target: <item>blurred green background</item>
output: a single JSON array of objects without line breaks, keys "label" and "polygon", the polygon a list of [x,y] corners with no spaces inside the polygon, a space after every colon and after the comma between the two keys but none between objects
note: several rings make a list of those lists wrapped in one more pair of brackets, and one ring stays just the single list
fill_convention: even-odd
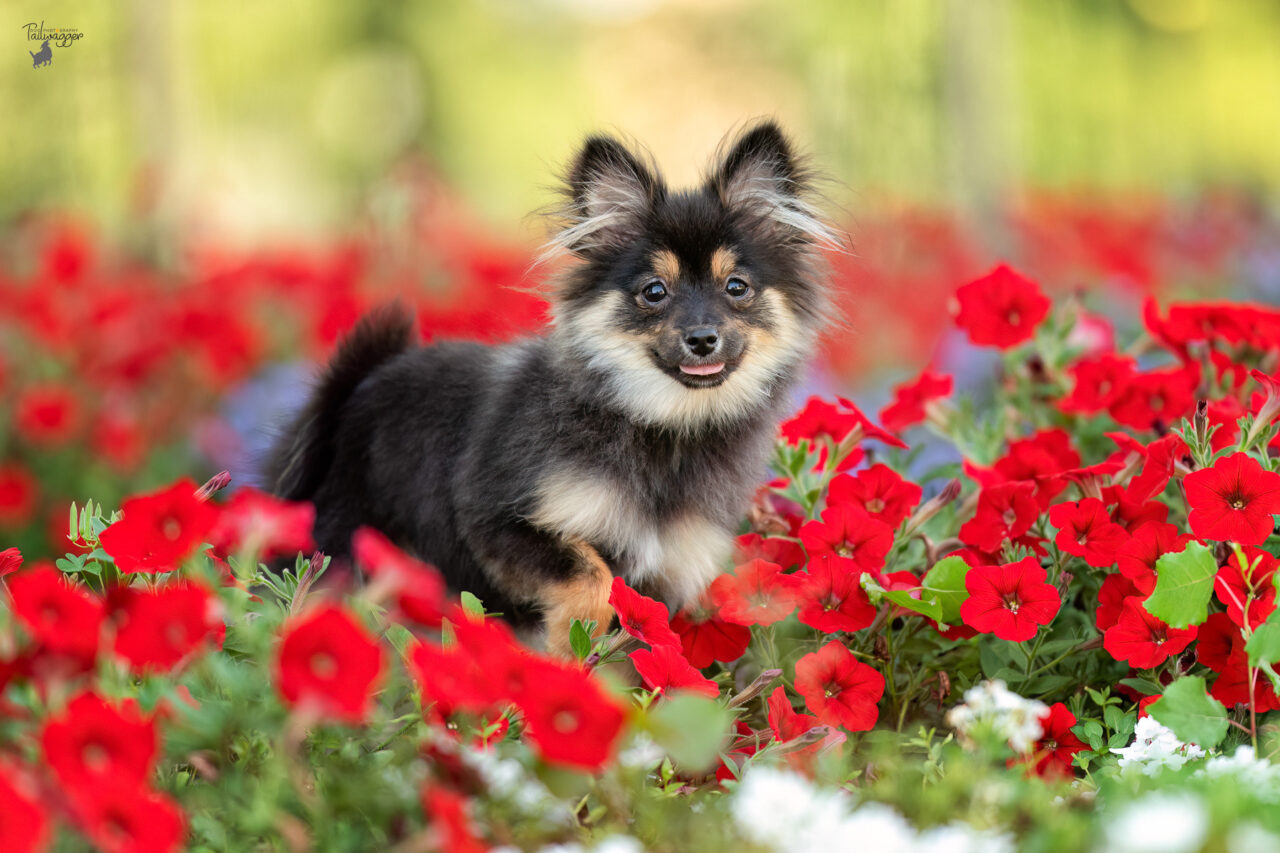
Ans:
[{"label": "blurred green background", "polygon": [[[981,218],[1028,188],[1084,188],[1174,195],[1212,184],[1272,191],[1280,181],[1280,5],[1272,0],[815,0],[435,0],[421,3],[278,0],[10,0],[2,7],[8,46],[0,84],[9,129],[0,142],[0,215],[5,223],[32,209],[72,210],[109,227],[130,221],[250,243],[342,228],[356,211],[395,214],[395,178],[407,170],[437,178],[500,233],[536,228],[525,215],[549,201],[553,175],[586,132],[612,128],[644,142],[675,181],[692,180],[726,131],[762,114],[780,117],[837,183],[831,195],[851,216],[886,205],[923,203]],[[81,29],[84,39],[54,52],[51,67],[32,69],[24,24]]]}]

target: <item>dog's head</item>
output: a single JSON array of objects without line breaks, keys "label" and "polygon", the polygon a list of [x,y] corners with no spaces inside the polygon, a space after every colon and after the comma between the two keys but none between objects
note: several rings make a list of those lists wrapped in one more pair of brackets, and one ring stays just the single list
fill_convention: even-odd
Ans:
[{"label": "dog's head", "polygon": [[781,131],[770,121],[748,129],[724,148],[703,184],[692,190],[670,192],[654,167],[614,138],[599,136],[589,138],[569,170],[563,227],[553,242],[582,259],[562,280],[553,300],[557,335],[576,363],[637,421],[683,430],[750,417],[776,402],[779,392],[818,345],[818,335],[828,312],[819,250],[837,240],[809,203],[810,180]]}]

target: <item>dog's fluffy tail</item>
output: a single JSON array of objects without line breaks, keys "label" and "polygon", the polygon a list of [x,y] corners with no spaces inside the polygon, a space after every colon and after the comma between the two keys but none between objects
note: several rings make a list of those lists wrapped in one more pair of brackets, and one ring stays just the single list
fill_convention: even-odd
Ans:
[{"label": "dog's fluffy tail", "polygon": [[326,476],[333,454],[333,442],[343,408],[362,381],[383,364],[412,346],[414,342],[414,317],[401,303],[393,303],[375,309],[366,314],[342,341],[319,381],[310,401],[274,448],[265,469],[273,492],[283,498],[293,500],[310,500]]}]

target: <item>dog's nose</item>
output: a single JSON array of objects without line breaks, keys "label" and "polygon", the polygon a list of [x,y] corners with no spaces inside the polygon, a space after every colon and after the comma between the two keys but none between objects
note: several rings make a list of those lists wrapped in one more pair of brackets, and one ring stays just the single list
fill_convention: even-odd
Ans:
[{"label": "dog's nose", "polygon": [[685,343],[693,354],[700,356],[709,356],[717,350],[719,338],[715,327],[705,326],[686,331]]}]

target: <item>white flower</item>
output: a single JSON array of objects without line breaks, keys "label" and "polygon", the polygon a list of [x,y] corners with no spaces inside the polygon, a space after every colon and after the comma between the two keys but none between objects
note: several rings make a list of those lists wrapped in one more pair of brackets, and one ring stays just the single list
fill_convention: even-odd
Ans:
[{"label": "white flower", "polygon": [[1104,850],[1108,853],[1189,853],[1200,850],[1207,836],[1209,820],[1203,805],[1198,798],[1187,794],[1151,794],[1129,805],[1104,824]]},{"label": "white flower", "polygon": [[1027,699],[1009,691],[1002,680],[984,681],[966,691],[963,703],[952,708],[947,717],[948,721],[964,738],[971,739],[978,729],[988,727],[1009,743],[1010,747],[1020,753],[1028,752],[1044,734],[1040,719],[1049,711],[1048,707],[1039,701]]},{"label": "white flower", "polygon": [[1205,751],[1195,744],[1183,744],[1171,730],[1161,724],[1151,716],[1140,718],[1135,727],[1134,740],[1129,746],[1110,751],[1120,756],[1119,765],[1122,770],[1134,768],[1150,776],[1156,775],[1164,768],[1176,770],[1184,766],[1188,761],[1205,757]]},{"label": "white flower", "polygon": [[642,732],[633,737],[629,745],[618,754],[618,761],[622,766],[632,769],[650,769],[657,765],[665,756],[665,751],[647,734]]},{"label": "white flower", "polygon": [[776,850],[801,849],[794,846],[802,834],[816,833],[823,834],[839,825],[847,812],[847,796],[839,792],[819,790],[796,773],[760,766],[747,774],[735,793],[732,812],[743,833],[749,840]]},{"label": "white flower", "polygon": [[1259,798],[1274,802],[1280,800],[1280,767],[1265,759],[1257,758],[1251,746],[1243,745],[1238,747],[1232,756],[1214,756],[1207,761],[1204,767],[1196,772],[1196,777],[1222,778],[1233,777],[1246,786]]},{"label": "white flower", "polygon": [[1015,843],[1011,836],[972,828],[966,824],[957,822],[925,831],[920,836],[914,848],[915,853],[1015,853]]},{"label": "white flower", "polygon": [[1226,848],[1229,853],[1262,853],[1262,851],[1275,851],[1280,850],[1280,836],[1270,832],[1256,823],[1251,822],[1232,827],[1228,832],[1225,839]]},{"label": "white flower", "polygon": [[644,847],[637,839],[627,836],[615,835],[597,843],[592,848],[592,853],[644,853]]}]

